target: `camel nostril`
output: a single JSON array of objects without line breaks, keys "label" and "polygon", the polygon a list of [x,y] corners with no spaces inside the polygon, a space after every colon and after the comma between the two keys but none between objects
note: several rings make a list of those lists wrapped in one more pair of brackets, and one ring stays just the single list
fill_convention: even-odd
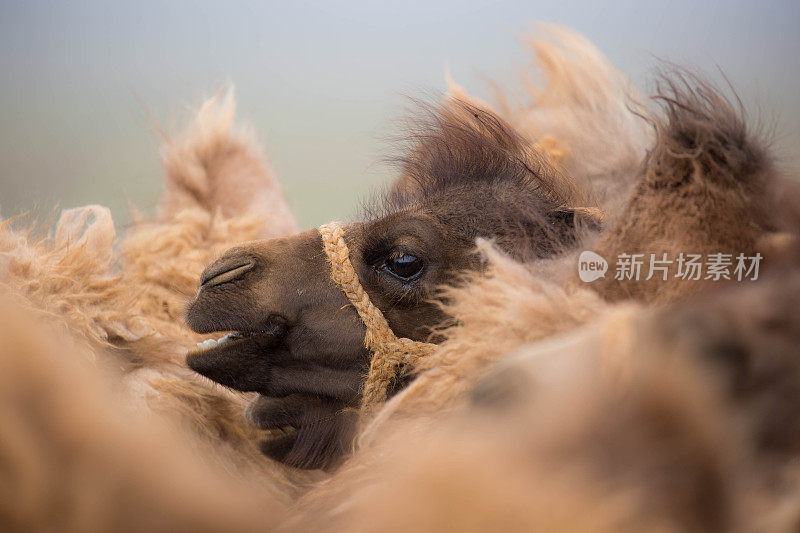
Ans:
[{"label": "camel nostril", "polygon": [[206,288],[235,280],[240,277],[255,266],[255,261],[251,259],[244,260],[240,259],[239,260],[226,262],[217,265],[213,265],[204,272],[201,278],[201,288]]}]

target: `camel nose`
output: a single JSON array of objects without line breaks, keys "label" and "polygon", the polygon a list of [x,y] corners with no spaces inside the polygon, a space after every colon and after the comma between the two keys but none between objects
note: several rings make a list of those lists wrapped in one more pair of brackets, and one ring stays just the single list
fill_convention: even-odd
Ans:
[{"label": "camel nose", "polygon": [[255,266],[255,261],[251,258],[241,257],[223,257],[211,264],[203,273],[201,277],[201,289],[218,285],[238,279]]}]

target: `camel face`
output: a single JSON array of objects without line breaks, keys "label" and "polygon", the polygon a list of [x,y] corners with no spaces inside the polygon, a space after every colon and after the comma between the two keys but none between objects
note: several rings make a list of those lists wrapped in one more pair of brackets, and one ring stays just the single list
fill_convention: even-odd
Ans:
[{"label": "camel face", "polygon": [[[188,366],[214,381],[237,390],[258,392],[261,396],[248,408],[247,419],[253,424],[272,433],[261,445],[264,454],[298,467],[327,467],[348,447],[353,425],[353,408],[359,404],[361,386],[371,358],[364,345],[365,326],[341,289],[333,282],[320,235],[314,230],[288,237],[244,243],[227,251],[204,271],[199,292],[187,309],[187,323],[197,333],[230,332],[218,341],[207,341],[188,354]],[[345,238],[355,272],[371,300],[383,313],[396,336],[429,341],[431,330],[445,319],[436,302],[438,287],[453,283],[460,273],[480,268],[480,261],[474,251],[476,237],[491,238],[512,255],[545,257],[556,253],[573,235],[574,212],[546,186],[553,170],[538,160],[534,166],[518,137],[496,118],[478,109],[462,107],[459,114],[441,111],[435,131],[418,144],[406,163],[404,175],[380,207],[380,213],[345,226]],[[392,388],[398,390],[408,378],[399,376]]]},{"label": "camel face", "polygon": [[[276,430],[262,445],[263,451],[274,458],[303,466],[323,466],[312,457],[296,457],[302,448],[328,440],[338,441],[338,427],[347,421],[336,413],[348,407],[358,407],[360,386],[369,364],[369,353],[364,346],[365,327],[340,288],[333,283],[319,233],[312,231],[285,238],[247,243],[231,249],[204,271],[199,292],[187,311],[188,324],[198,332],[234,331],[191,352],[186,360],[191,368],[218,383],[242,391],[257,391],[261,396],[248,410],[247,419],[259,428]],[[445,282],[450,272],[470,266],[470,247],[444,239],[435,222],[399,215],[368,224],[352,224],[346,228],[346,239],[351,243],[351,257],[360,279],[376,304],[383,309],[397,334],[417,339],[427,338],[430,327],[441,321],[441,314],[431,300],[438,284]]]}]

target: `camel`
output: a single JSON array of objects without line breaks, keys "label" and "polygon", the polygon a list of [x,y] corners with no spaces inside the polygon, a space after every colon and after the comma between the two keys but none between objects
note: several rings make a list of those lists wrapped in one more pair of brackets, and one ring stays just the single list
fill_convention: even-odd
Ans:
[{"label": "camel", "polygon": [[[585,228],[599,225],[572,207],[579,203],[571,183],[500,118],[467,102],[452,99],[430,113],[424,130],[420,123],[402,169],[402,176],[369,218],[343,227],[351,261],[368,294],[398,336],[424,341],[445,318],[434,297],[439,287],[453,283],[462,273],[480,268],[480,257],[474,253],[475,238],[492,238],[503,251],[521,260],[554,256],[569,248]],[[314,467],[327,466],[348,449],[353,435],[352,412],[345,409],[356,407],[370,355],[364,344],[365,326],[332,278],[319,233],[313,230],[292,236],[240,244],[226,252],[203,272],[199,292],[187,308],[187,322],[196,332],[205,333],[234,330],[216,342],[207,342],[191,352],[186,360],[191,368],[214,381],[237,390],[258,392],[260,397],[248,410],[248,419],[264,429],[276,430],[271,438],[262,442],[263,453],[293,466]],[[401,370],[390,387],[398,391],[413,376]]]},{"label": "camel", "polygon": [[[209,530],[441,530],[443,526],[520,530],[549,529],[794,530],[800,522],[797,506],[796,321],[791,313],[799,261],[789,253],[798,230],[797,194],[739,110],[706,82],[686,72],[667,72],[659,92],[663,107],[645,110],[640,97],[592,45],[569,30],[551,28],[551,37],[535,42],[549,84],[521,107],[502,99],[492,107],[451,86],[454,98],[436,107],[425,133],[454,122],[487,149],[484,127],[502,126],[500,139],[526,139],[478,154],[512,156],[504,169],[543,180],[528,195],[536,209],[518,214],[525,224],[488,224],[469,244],[433,250],[455,257],[426,285],[427,255],[388,255],[375,272],[363,270],[361,234],[425,197],[429,170],[441,171],[438,136],[424,135],[413,144],[389,201],[345,230],[360,280],[397,334],[435,343],[433,351],[399,374],[385,404],[356,427],[347,408],[336,414],[332,439],[305,444],[300,456],[268,448],[280,461],[263,454],[263,443],[283,440],[261,417],[274,399],[312,419],[333,404],[356,406],[361,383],[259,396],[218,386],[186,368],[184,358],[198,341],[219,347],[217,339],[183,325],[185,304],[195,328],[207,332],[233,317],[203,309],[204,301],[243,302],[239,291],[266,269],[262,256],[240,254],[278,246],[305,252],[309,269],[293,268],[283,279],[307,275],[321,305],[339,304],[333,314],[347,342],[318,339],[322,349],[346,352],[343,374],[361,375],[368,362],[363,325],[332,276],[318,231],[300,235],[250,134],[232,126],[233,101],[218,98],[205,105],[189,130],[166,146],[166,196],[154,221],[138,215],[125,234],[117,236],[107,210],[95,207],[66,211],[51,233],[40,240],[6,220],[0,228],[0,325],[5,383],[0,404],[2,432],[0,464],[6,465],[0,521],[8,530]],[[687,246],[698,252],[762,253],[764,278],[753,282],[606,279],[583,283],[575,271],[580,250],[592,250],[609,259],[622,253],[672,253]],[[238,332],[222,343],[265,343],[265,353],[279,352],[290,325],[258,313],[256,306],[241,306],[245,324],[222,324]],[[395,275],[412,272],[412,276],[426,292],[395,315],[384,299]],[[304,455],[328,471],[293,468],[286,463]],[[355,435],[355,445],[348,455],[340,448]],[[237,376],[259,384],[261,366],[253,376]],[[241,184],[249,194],[230,197]],[[332,386],[320,378],[312,386]]]}]

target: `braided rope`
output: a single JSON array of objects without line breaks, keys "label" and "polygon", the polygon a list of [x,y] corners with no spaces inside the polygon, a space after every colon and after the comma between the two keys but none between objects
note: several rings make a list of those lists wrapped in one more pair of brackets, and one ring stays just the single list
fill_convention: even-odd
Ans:
[{"label": "braided rope", "polygon": [[358,313],[366,327],[365,345],[373,354],[363,392],[361,407],[362,420],[386,401],[388,387],[402,366],[413,367],[417,359],[429,355],[437,345],[397,337],[392,331],[382,312],[372,302],[360,283],[349,256],[349,250],[344,240],[344,231],[339,223],[333,222],[318,228],[328,260],[331,265],[332,279],[343,291]]}]

